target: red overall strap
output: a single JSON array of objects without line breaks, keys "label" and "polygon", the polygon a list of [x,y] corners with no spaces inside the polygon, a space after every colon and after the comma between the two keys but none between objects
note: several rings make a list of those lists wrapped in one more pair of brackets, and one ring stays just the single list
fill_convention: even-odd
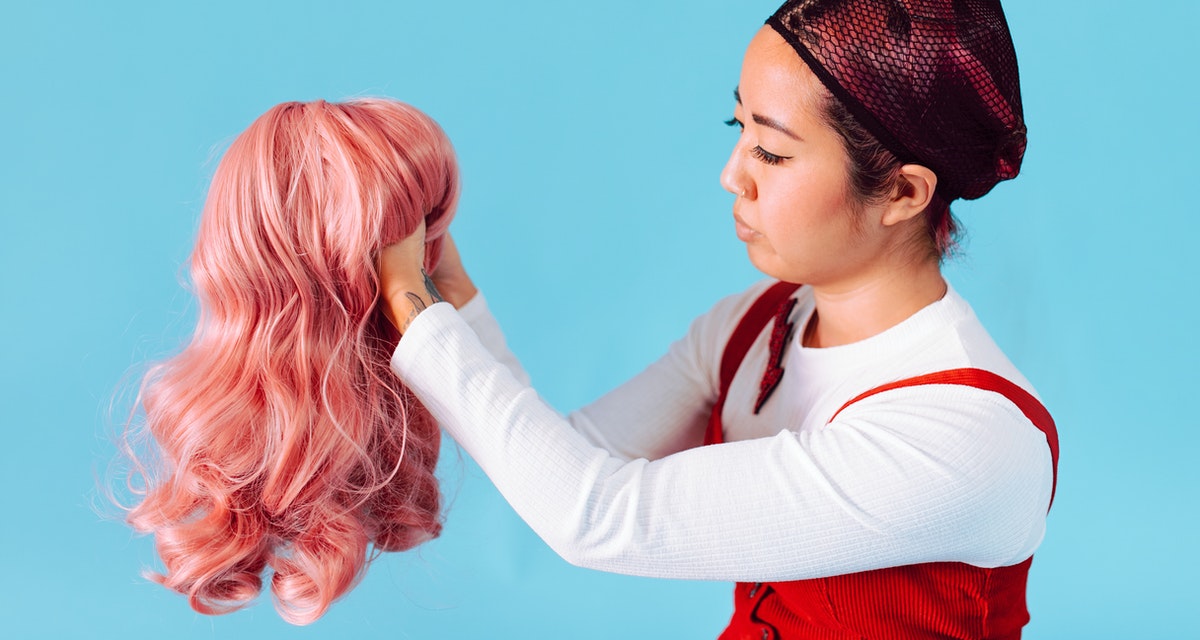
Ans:
[{"label": "red overall strap", "polygon": [[1021,411],[1045,436],[1051,452],[1053,477],[1051,504],[1056,490],[1059,444],[1055,423],[1043,404],[1031,394],[1009,380],[989,371],[975,368],[958,368],[917,376],[878,386],[859,395],[847,402],[832,415],[828,422],[832,422],[842,410],[859,401],[879,393],[906,387],[945,384],[968,386],[1000,394],[1018,407]]},{"label": "red overall strap", "polygon": [[784,282],[778,282],[766,290],[751,306],[739,322],[726,345],[722,358],[720,372],[720,391],[717,401],[712,410],[704,441],[705,445],[723,442],[723,429],[720,418],[730,385],[744,357],[767,324],[774,316],[779,306],[802,285]]}]

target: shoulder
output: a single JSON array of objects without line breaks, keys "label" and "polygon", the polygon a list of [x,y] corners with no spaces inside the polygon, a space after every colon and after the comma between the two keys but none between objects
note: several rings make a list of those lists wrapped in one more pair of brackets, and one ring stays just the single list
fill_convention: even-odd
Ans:
[{"label": "shoulder", "polygon": [[958,384],[937,384],[896,388],[851,404],[821,430],[821,437],[844,443],[857,441],[867,457],[875,456],[869,466],[881,470],[901,463],[908,468],[895,470],[903,475],[925,470],[927,478],[920,491],[935,495],[943,511],[979,537],[963,560],[981,566],[999,566],[1018,562],[1030,556],[1041,541],[1055,481],[1055,471],[1048,434],[1039,429],[1012,399],[994,391]]}]

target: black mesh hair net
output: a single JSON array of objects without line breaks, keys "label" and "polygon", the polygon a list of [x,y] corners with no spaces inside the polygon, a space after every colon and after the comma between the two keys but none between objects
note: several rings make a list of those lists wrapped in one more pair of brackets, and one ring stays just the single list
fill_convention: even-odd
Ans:
[{"label": "black mesh hair net", "polygon": [[835,97],[843,103],[851,114],[902,162],[922,164],[938,174],[938,193],[948,200],[979,198],[1000,181],[1018,175],[1026,143],[1016,58],[1005,17],[998,0],[795,0],[784,3],[766,22],[786,39]]}]

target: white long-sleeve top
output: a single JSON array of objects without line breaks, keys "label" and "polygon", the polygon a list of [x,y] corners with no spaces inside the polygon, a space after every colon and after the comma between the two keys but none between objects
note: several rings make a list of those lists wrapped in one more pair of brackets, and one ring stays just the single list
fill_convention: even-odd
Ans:
[{"label": "white long-sleeve top", "polygon": [[815,307],[810,288],[800,288],[792,317],[798,328],[783,360],[784,379],[758,415],[752,413],[768,355],[769,329],[759,335],[731,384],[723,414],[726,443],[700,448],[708,415],[717,396],[720,358],[729,336],[748,307],[772,283],[765,281],[719,302],[651,367],[591,405],[564,418],[538,398],[479,295],[458,312],[446,302],[431,306],[414,320],[393,355],[392,366],[453,438],[474,458],[521,517],[564,559],[579,566],[642,576],[735,581],[776,581],[812,578],[923,562],[958,561],[986,568],[1014,564],[1029,558],[1043,537],[1054,472],[1046,438],[1012,403],[997,393],[952,384],[895,389],[860,401],[826,422],[844,402],[882,383],[961,366],[989,370],[1033,391],[988,335],[966,302],[954,291],[887,331],[854,344],[822,349],[804,348],[798,338]]}]

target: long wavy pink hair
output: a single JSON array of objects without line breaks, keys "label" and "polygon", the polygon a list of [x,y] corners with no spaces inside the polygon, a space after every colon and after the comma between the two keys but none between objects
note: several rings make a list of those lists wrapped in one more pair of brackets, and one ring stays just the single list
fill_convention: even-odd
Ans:
[{"label": "long wavy pink hair", "polygon": [[434,474],[440,434],[432,418],[389,369],[390,349],[398,337],[381,312],[375,260],[381,248],[412,233],[423,217],[428,224],[427,269],[433,270],[458,196],[458,175],[452,147],[438,125],[413,107],[384,98],[342,102],[281,103],[259,118],[232,143],[213,176],[190,266],[199,304],[199,320],[191,343],[178,355],[151,368],[139,394],[150,451],[132,456],[141,500],[126,517],[136,530],[153,533],[166,572],[150,577],[187,596],[193,609],[211,615],[243,607],[259,594],[267,567],[278,611],[289,623],[306,624],[316,620],[360,579],[370,558],[368,550],[404,551],[440,533],[439,489]]}]

